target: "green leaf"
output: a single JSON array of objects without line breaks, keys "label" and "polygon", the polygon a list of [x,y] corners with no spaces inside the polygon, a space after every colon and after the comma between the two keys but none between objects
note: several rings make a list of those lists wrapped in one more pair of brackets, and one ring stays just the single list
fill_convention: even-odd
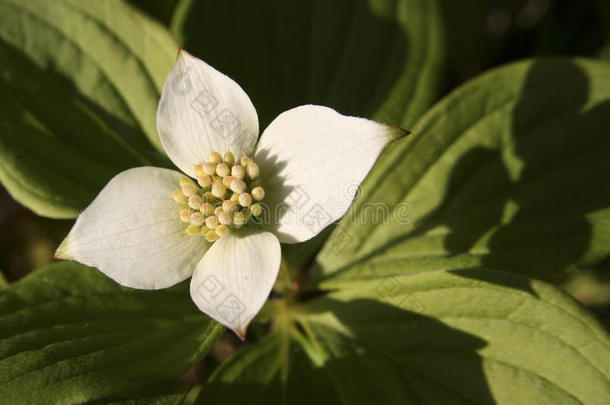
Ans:
[{"label": "green leaf", "polygon": [[301,404],[305,405],[314,403],[329,404],[339,404],[341,398],[329,382],[326,375],[309,359],[301,346],[289,336],[274,333],[240,351],[234,356],[223,363],[206,383],[196,401],[195,405],[224,404],[238,404],[242,403],[255,404]]},{"label": "green leaf", "polygon": [[184,383],[180,383],[173,387],[168,387],[167,393],[163,393],[148,395],[144,394],[136,399],[106,399],[98,401],[88,402],[92,404],[115,405],[183,405],[183,399],[190,390],[189,386]]},{"label": "green leaf", "polygon": [[198,311],[190,299],[187,286],[183,284],[163,291],[139,291],[121,287],[96,270],[73,262],[62,262],[53,264],[0,291],[0,397],[8,403],[81,403],[94,400],[118,401],[172,393],[181,376],[206,353],[224,328]]},{"label": "green leaf", "polygon": [[574,403],[603,404],[610,388],[610,340],[607,333],[595,319],[564,293],[545,283],[514,274],[485,270],[440,271],[385,278],[376,282],[361,282],[315,301],[308,306],[310,326],[321,341],[322,352],[329,357],[328,375],[332,380],[335,375],[345,397],[356,401],[360,398],[375,398],[378,394],[373,386],[388,394],[381,403]]},{"label": "green leaf", "polygon": [[490,72],[461,87],[438,104],[417,124],[414,134],[390,146],[366,180],[358,198],[317,259],[317,272],[313,281],[329,286],[347,280],[426,271],[480,267],[519,272],[535,276],[550,276],[564,269],[593,266],[610,254],[610,192],[607,175],[610,171],[610,140],[607,129],[610,125],[610,64],[585,60],[535,60],[513,64]]},{"label": "green leaf", "polygon": [[290,2],[233,0],[224,2],[183,0],[179,3],[172,25],[173,31],[184,47],[239,82],[252,99],[264,127],[281,112],[296,106],[310,103],[330,106],[345,114],[364,116],[392,124],[410,126],[425,111],[436,95],[443,49],[439,7],[436,0],[375,0],[356,2],[345,0],[328,2],[300,0]]},{"label": "green leaf", "polygon": [[169,25],[173,15],[174,10],[179,0],[156,0],[152,2],[148,0],[128,0],[129,3],[146,12],[150,15],[156,18],[160,21],[165,25]]},{"label": "green leaf", "polygon": [[[509,58],[516,58],[511,47],[515,37],[533,42],[531,31],[525,33],[521,27],[523,11],[527,4],[528,0],[514,0],[504,1],[501,5],[493,0],[462,0],[458,2],[451,0],[440,0],[443,16],[444,30],[446,37],[447,59],[447,71],[451,84],[464,82],[469,79],[492,66],[505,62]],[[508,24],[503,24],[501,20],[507,20]]]},{"label": "green leaf", "polygon": [[[605,404],[610,385],[610,340],[606,331],[570,297],[548,284],[510,273],[487,270],[458,270],[429,272],[350,284],[343,289],[314,300],[296,311],[302,327],[293,329],[290,350],[282,350],[281,335],[252,345],[221,366],[202,389],[201,404],[273,403],[426,404],[499,403],[536,404]],[[306,331],[301,336],[296,330]]]},{"label": "green leaf", "polygon": [[184,383],[180,383],[174,388],[168,388],[167,393],[163,393],[148,395],[144,394],[135,399],[106,399],[98,401],[87,402],[91,404],[116,405],[183,405],[182,401],[189,389],[189,387]]},{"label": "green leaf", "polygon": [[129,167],[156,164],[166,165],[167,160],[159,153],[160,145],[156,133],[155,115],[162,85],[175,57],[177,47],[166,30],[120,1],[57,0],[52,3],[44,0],[0,0],[0,130],[0,181],[17,200],[41,215],[59,218],[75,217],[93,198],[100,189],[112,176]]}]

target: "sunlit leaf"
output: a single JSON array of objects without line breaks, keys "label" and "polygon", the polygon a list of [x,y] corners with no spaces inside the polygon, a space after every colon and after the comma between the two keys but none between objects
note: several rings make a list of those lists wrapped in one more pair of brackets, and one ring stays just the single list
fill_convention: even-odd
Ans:
[{"label": "sunlit leaf", "polygon": [[1,0],[0,6],[0,158],[3,162],[0,171],[0,181],[18,201],[41,215],[60,218],[74,217],[87,205],[106,182],[115,174],[129,167],[164,163],[156,133],[155,114],[162,84],[175,58],[177,47],[166,30],[120,1],[105,0],[92,2],[81,0]]}]

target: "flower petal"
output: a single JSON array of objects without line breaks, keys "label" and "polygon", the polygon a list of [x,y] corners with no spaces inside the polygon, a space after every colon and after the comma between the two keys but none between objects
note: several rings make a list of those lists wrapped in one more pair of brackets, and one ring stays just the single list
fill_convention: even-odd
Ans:
[{"label": "flower petal", "polygon": [[157,127],[162,145],[174,164],[187,174],[194,176],[194,165],[208,159],[210,151],[216,151],[222,154],[230,150],[238,157],[243,154],[251,156],[258,136],[258,119],[256,111],[248,96],[239,85],[230,78],[183,50],[180,49],[176,63],[165,81],[157,113]]},{"label": "flower petal", "polygon": [[404,134],[404,130],[361,118],[344,116],[329,108],[315,105],[306,105],[292,109],[281,114],[270,124],[261,137],[255,153],[255,160],[259,164],[266,194],[265,201],[269,209],[263,227],[277,235],[281,243],[295,243],[310,239],[331,223],[342,217],[350,206],[361,183],[372,167],[382,150],[392,139]]},{"label": "flower petal", "polygon": [[200,310],[219,322],[230,328],[243,339],[248,325],[261,308],[268,297],[278,274],[281,258],[281,251],[279,242],[273,234],[257,230],[245,229],[216,241],[205,255],[195,270],[191,283],[191,297]]},{"label": "flower petal", "polygon": [[92,203],[81,213],[72,229],[56,253],[57,258],[75,260],[98,269],[123,286],[141,289],[157,289],[169,287],[189,277],[209,246],[204,238],[185,234],[186,225],[179,220],[179,205],[173,200],[172,191],[179,188],[179,179],[185,175],[172,170],[147,167],[128,169],[114,177],[102,190]]}]

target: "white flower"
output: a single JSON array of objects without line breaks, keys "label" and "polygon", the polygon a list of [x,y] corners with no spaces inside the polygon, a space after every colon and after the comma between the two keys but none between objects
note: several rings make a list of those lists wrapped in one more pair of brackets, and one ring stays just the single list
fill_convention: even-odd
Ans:
[{"label": "white flower", "polygon": [[282,113],[270,124],[257,142],[259,130],[257,114],[247,94],[233,80],[181,49],[176,63],[165,82],[157,114],[157,127],[161,142],[171,161],[191,179],[178,171],[152,167],[132,168],[115,176],[78,218],[69,234],[57,251],[56,257],[75,260],[97,268],[123,286],[141,289],[159,289],[169,287],[192,276],[190,292],[193,300],[200,310],[244,337],[247,326],[263,305],[273,287],[281,262],[280,243],[296,243],[310,239],[331,223],[342,217],[354,198],[353,187],[364,179],[384,147],[401,130],[361,118],[342,116],[330,108],[312,105],[301,106]]}]

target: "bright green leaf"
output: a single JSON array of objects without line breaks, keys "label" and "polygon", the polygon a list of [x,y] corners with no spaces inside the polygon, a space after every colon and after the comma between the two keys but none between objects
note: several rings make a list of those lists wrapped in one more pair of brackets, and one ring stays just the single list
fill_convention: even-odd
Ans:
[{"label": "bright green leaf", "polygon": [[610,254],[610,188],[607,183],[610,170],[610,140],[607,129],[610,125],[610,64],[585,60],[541,60],[516,63],[490,72],[461,87],[426,114],[409,137],[390,146],[367,179],[358,200],[332,235],[317,260],[318,276],[326,279],[327,286],[346,280],[436,270],[479,267],[520,272],[536,276],[550,275],[564,269],[593,266]]},{"label": "bright green leaf", "polygon": [[177,47],[166,30],[122,2],[107,0],[91,2],[82,0],[0,0],[0,158],[3,163],[0,170],[0,180],[14,197],[40,215],[61,218],[74,217],[89,203],[100,189],[113,175],[127,168],[140,165],[164,164],[165,160],[155,147],[160,148],[156,132],[155,115],[161,87],[175,57]]},{"label": "bright green leaf", "polygon": [[428,272],[357,283],[313,302],[308,306],[310,327],[319,340],[321,355],[328,358],[325,369],[329,377],[350,403],[364,403],[375,398],[382,403],[506,403],[524,404],[543,403],[566,404],[571,403],[604,404],[610,391],[610,339],[604,328],[567,295],[548,284],[512,274],[484,269]]},{"label": "bright green leaf", "polygon": [[161,291],[142,291],[123,288],[94,269],[72,262],[62,262],[53,264],[0,291],[0,398],[7,403],[81,403],[94,400],[118,401],[173,393],[181,375],[200,359],[223,330],[221,326],[198,311],[192,302],[184,285]]}]

